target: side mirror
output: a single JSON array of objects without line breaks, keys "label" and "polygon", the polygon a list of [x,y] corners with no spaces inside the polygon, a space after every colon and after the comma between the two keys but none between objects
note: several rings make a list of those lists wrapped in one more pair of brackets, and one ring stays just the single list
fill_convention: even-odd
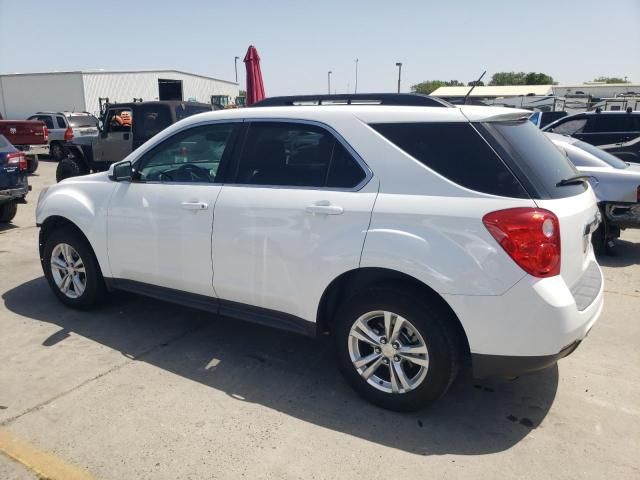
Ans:
[{"label": "side mirror", "polygon": [[133,176],[133,172],[132,165],[130,161],[126,161],[111,165],[109,172],[109,178],[114,181],[118,182],[122,182],[131,181]]}]

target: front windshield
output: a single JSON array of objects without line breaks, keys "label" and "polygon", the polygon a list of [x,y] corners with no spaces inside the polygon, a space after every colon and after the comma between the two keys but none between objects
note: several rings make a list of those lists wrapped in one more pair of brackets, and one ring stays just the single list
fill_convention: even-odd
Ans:
[{"label": "front windshield", "polygon": [[584,150],[613,167],[619,169],[626,169],[629,165],[620,159],[609,153],[597,147],[582,141],[579,141],[574,143],[575,146]]}]

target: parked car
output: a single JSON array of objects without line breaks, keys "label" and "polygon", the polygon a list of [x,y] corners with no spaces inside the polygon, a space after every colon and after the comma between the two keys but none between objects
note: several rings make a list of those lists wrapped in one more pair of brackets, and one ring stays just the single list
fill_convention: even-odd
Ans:
[{"label": "parked car", "polygon": [[614,245],[614,240],[620,236],[620,231],[629,228],[640,228],[640,165],[631,165],[608,153],[594,146],[571,137],[554,134],[547,134],[554,144],[563,151],[580,172],[590,175],[590,182],[595,192],[602,215],[602,223],[592,237],[593,243],[597,253],[604,253],[610,250]]},{"label": "parked car", "polygon": [[603,279],[589,240],[599,221],[595,194],[576,169],[527,118],[529,112],[495,107],[351,105],[262,107],[204,113],[173,124],[105,172],[64,180],[41,193],[36,212],[43,271],[55,296],[68,307],[85,309],[96,305],[111,289],[122,289],[232,317],[310,335],[332,335],[338,364],[353,388],[371,402],[397,411],[423,408],[445,393],[463,367],[470,365],[476,377],[513,376],[545,368],[574,351],[597,320],[603,305]]},{"label": "parked car", "polygon": [[90,136],[94,136],[98,134],[98,119],[93,115],[87,112],[65,112],[38,112],[27,119],[32,120],[38,120],[44,122],[48,129],[49,133],[49,155],[58,162],[68,155],[64,145],[69,142],[75,137]]},{"label": "parked car", "polygon": [[553,122],[568,115],[567,111],[552,111],[548,112],[536,111],[530,115],[529,120],[533,123],[539,128],[543,128]]},{"label": "parked car", "polygon": [[640,164],[640,137],[626,142],[602,145],[599,146],[600,149],[604,150],[626,162]]},{"label": "parked car", "polygon": [[0,120],[0,135],[2,135],[17,149],[25,153],[28,164],[28,172],[31,173],[35,172],[38,166],[38,154],[48,154],[48,131],[46,125],[40,121],[18,120]]},{"label": "parked car", "polygon": [[15,148],[3,135],[0,135],[0,223],[6,223],[11,221],[15,216],[17,212],[17,205],[24,202],[29,190],[30,190],[27,179],[28,173],[28,165],[26,157],[24,153]]},{"label": "parked car", "polygon": [[58,182],[66,178],[106,170],[113,163],[121,160],[149,139],[173,123],[192,115],[212,110],[212,105],[194,102],[168,101],[152,101],[115,104],[107,104],[102,119],[102,127],[98,126],[99,135],[75,136],[70,141],[61,144],[68,156],[61,160],[56,171],[56,178]]},{"label": "parked car", "polygon": [[546,132],[572,136],[578,139],[596,146],[629,141],[640,136],[640,111],[621,112],[617,111],[592,111],[566,116],[546,126],[542,130]]}]

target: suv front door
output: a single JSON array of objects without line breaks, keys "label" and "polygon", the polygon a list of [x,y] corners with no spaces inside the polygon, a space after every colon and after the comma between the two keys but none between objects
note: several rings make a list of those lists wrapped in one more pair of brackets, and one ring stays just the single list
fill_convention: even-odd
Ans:
[{"label": "suv front door", "polygon": [[[341,273],[358,267],[365,237],[377,192],[377,182],[368,181],[372,174],[345,142],[324,126],[300,122],[254,121],[246,126],[243,147],[235,167],[231,183],[224,185],[216,204],[213,233],[213,280],[216,293],[220,300],[221,315],[227,307],[236,310],[252,306],[284,313],[315,322],[318,302],[325,287]],[[278,316],[280,321],[290,317]]]},{"label": "suv front door", "polygon": [[135,119],[133,117],[133,111],[129,108],[109,108],[106,113],[103,129],[96,144],[94,151],[94,161],[99,162],[113,163],[121,160],[131,153],[133,144],[132,123]]},{"label": "suv front door", "polygon": [[221,189],[220,172],[228,157],[235,139],[236,123],[213,123],[183,130],[166,139],[135,162],[133,182],[118,183],[110,202],[108,218],[108,254],[113,277],[117,280],[128,280],[213,297],[211,254],[211,237],[214,206]]}]

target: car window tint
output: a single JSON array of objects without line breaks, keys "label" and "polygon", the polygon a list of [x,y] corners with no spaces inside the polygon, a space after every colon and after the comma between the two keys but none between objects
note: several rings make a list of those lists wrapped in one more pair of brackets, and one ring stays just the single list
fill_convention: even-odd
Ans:
[{"label": "car window tint", "polygon": [[[527,198],[527,193],[508,168],[470,124],[461,122],[453,123],[402,123],[372,124],[371,126],[389,140],[421,163],[457,184],[476,191],[508,197]],[[527,121],[533,130],[537,129],[531,122]]]},{"label": "car window tint", "polygon": [[600,160],[613,167],[619,169],[626,169],[629,165],[620,159],[609,153],[597,147],[582,141],[577,141],[579,142],[574,143],[575,146],[587,152],[596,157]]},{"label": "car window tint", "polygon": [[56,116],[56,121],[58,128],[67,128],[67,126],[64,118],[58,116],[57,118]]},{"label": "car window tint", "polygon": [[579,148],[570,148],[572,147],[563,148],[558,146],[561,150],[576,167],[607,167],[608,165],[604,162],[595,157],[587,152],[584,151]]},{"label": "car window tint", "polygon": [[143,157],[140,161],[141,166],[138,171],[137,176],[140,181],[149,181],[169,183],[211,183],[215,182],[223,155],[227,149],[234,126],[230,124],[218,124],[198,127],[181,132],[166,140]]},{"label": "car window tint", "polygon": [[193,105],[182,103],[175,107],[175,111],[176,119],[179,120],[197,114],[209,111],[212,111],[212,107],[207,105]]},{"label": "car window tint", "polygon": [[3,135],[0,135],[0,148],[4,148],[9,146],[9,143]]},{"label": "car window tint", "polygon": [[528,121],[510,122],[504,122],[489,122],[483,123],[478,126],[487,132],[486,137],[506,161],[516,169],[521,178],[532,186],[531,193],[537,198],[562,198],[576,195],[585,192],[586,186],[582,183],[571,185],[557,186],[559,181],[579,174],[576,168],[558,148],[538,129]]},{"label": "car window tint", "polygon": [[622,113],[620,114],[597,114],[593,116],[593,120],[585,131],[594,133],[607,132],[626,132],[630,127],[628,120],[628,115]]},{"label": "car window tint", "polygon": [[172,124],[171,114],[168,106],[160,104],[158,105],[145,105],[137,110],[136,127],[141,136],[148,139],[157,134]]},{"label": "car window tint", "polygon": [[628,117],[629,127],[629,131],[636,132],[640,132],[640,115],[636,114],[633,114]]},{"label": "car window tint", "polygon": [[336,140],[328,131],[316,126],[303,124],[279,122],[257,122],[250,125],[238,167],[236,182],[241,184],[260,185],[314,187],[322,187],[326,185],[327,176]]},{"label": "car window tint", "polygon": [[51,130],[55,128],[54,125],[53,121],[51,117],[47,115],[39,115],[35,117],[35,120],[38,120],[44,122],[47,128]]},{"label": "car window tint", "polygon": [[366,173],[354,158],[340,142],[335,142],[327,180],[327,187],[332,188],[353,188],[360,184],[366,177]]},{"label": "car window tint", "polygon": [[558,134],[565,135],[573,135],[578,133],[582,133],[587,123],[587,119],[585,118],[578,119],[568,120],[548,130]]},{"label": "car window tint", "polygon": [[70,126],[74,128],[79,127],[95,127],[99,124],[97,118],[91,115],[72,115],[69,119]]}]

